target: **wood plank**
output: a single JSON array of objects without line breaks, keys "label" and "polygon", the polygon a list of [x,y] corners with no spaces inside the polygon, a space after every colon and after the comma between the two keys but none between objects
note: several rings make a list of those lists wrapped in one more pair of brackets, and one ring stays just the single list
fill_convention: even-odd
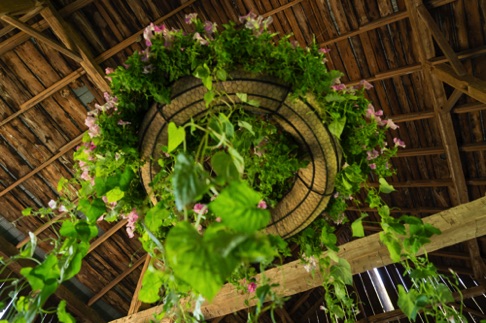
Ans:
[{"label": "wood plank", "polygon": [[88,250],[88,254],[91,252],[108,239],[127,223],[128,219],[122,219],[122,220],[118,222],[100,237],[90,243],[90,246]]},{"label": "wood plank", "polygon": [[[486,235],[486,197],[458,206],[423,219],[425,223],[432,224],[442,231],[441,235],[431,237],[431,242],[425,247],[427,252],[433,251],[481,236]],[[383,267],[392,263],[386,247],[380,241],[379,234],[375,234],[359,239],[340,246],[339,256],[344,258],[350,263],[353,274],[364,272],[373,268]],[[270,282],[280,284],[276,292],[284,296],[293,295],[317,287],[321,285],[321,278],[319,274],[306,272],[304,265],[299,259],[279,267],[265,271],[265,276],[269,278]],[[245,303],[249,295],[241,294],[232,284],[226,284],[211,304],[203,304],[202,311],[206,319],[217,317],[238,311],[247,307]],[[111,322],[149,322],[153,315],[161,311],[161,305]],[[254,305],[256,301],[250,301],[250,306]],[[426,250],[422,250],[418,253],[422,254]],[[258,282],[261,275],[256,276]]]},{"label": "wood plank", "polygon": [[[41,11],[43,7],[41,6],[36,6],[36,7],[25,14],[21,17],[17,18],[21,21],[24,22],[26,22],[36,15]],[[2,37],[14,30],[15,30],[15,27],[10,25],[7,25],[0,30],[0,37]]]},{"label": "wood plank", "polygon": [[481,102],[475,102],[471,103],[468,103],[458,106],[453,109],[453,112],[458,114],[465,113],[476,112],[486,110],[486,104],[485,104]]},{"label": "wood plank", "polygon": [[440,65],[432,66],[432,72],[437,78],[446,83],[468,95],[477,100],[481,102],[486,103],[486,81],[477,78],[471,75],[460,75],[455,72],[451,67],[445,64]]},{"label": "wood plank", "polygon": [[466,74],[466,70],[462,64],[459,60],[456,54],[442,33],[442,32],[425,6],[420,4],[417,8],[418,14],[425,24],[425,26],[432,34],[437,43],[451,64],[454,70],[457,74],[462,75]]},{"label": "wood plank", "polygon": [[81,142],[82,138],[84,134],[82,134],[58,150],[59,152],[46,161],[18,180],[0,192],[0,197],[4,196],[18,185],[24,182],[39,172],[46,167],[51,163],[72,149]]},{"label": "wood plank", "polygon": [[118,276],[95,295],[91,297],[87,303],[88,307],[92,305],[120,282],[127,276],[140,266],[141,264],[145,262],[148,256],[146,253],[145,255],[138,259],[130,268],[126,269],[123,273]]},{"label": "wood plank", "polygon": [[83,60],[79,55],[63,46],[57,42],[44,35],[33,28],[17,19],[7,15],[0,17],[4,21],[18,28],[36,39],[45,43],[55,49],[79,63]]},{"label": "wood plank", "polygon": [[0,15],[9,14],[14,14],[14,15],[26,12],[32,10],[35,6],[39,4],[39,2],[34,0],[2,0],[0,3]]},{"label": "wood plank", "polygon": [[399,158],[408,157],[422,156],[433,155],[437,155],[445,153],[445,149],[441,147],[435,147],[433,148],[424,148],[410,149],[408,148],[404,150],[399,150],[397,153],[396,157],[401,157]]},{"label": "wood plank", "polygon": [[147,255],[145,262],[140,274],[136,288],[133,294],[130,306],[128,313],[128,315],[130,315],[138,312],[142,303],[138,298],[139,293],[142,286],[142,283],[144,275],[146,271],[147,270],[151,260],[151,256]]},{"label": "wood plank", "polygon": [[476,239],[472,239],[465,242],[469,252],[469,259],[471,263],[473,271],[474,277],[477,281],[481,281],[485,279],[486,269],[486,267],[481,255],[480,249],[478,243]]},{"label": "wood plank", "polygon": [[[92,322],[106,322],[96,311],[89,307],[75,295],[65,286],[62,285],[56,290],[55,295],[62,299],[66,300],[68,310],[77,316],[81,318],[86,319]],[[0,256],[8,259],[13,256],[18,254],[18,250],[4,238],[5,237],[0,236]],[[12,271],[18,275],[20,275],[20,270],[24,267],[31,267],[36,265],[34,262],[25,260],[20,262],[14,262],[8,266]]]}]

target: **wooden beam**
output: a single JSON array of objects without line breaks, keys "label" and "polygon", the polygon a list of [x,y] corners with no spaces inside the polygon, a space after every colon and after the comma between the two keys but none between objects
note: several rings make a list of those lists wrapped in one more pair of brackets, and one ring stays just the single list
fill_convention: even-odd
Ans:
[{"label": "wooden beam", "polygon": [[417,120],[430,119],[435,117],[435,112],[433,111],[422,111],[420,112],[412,113],[408,113],[396,115],[391,116],[390,118],[396,123],[413,121]]},{"label": "wooden beam", "polygon": [[[440,212],[445,210],[447,208],[433,207],[417,207],[415,208],[391,208],[390,211],[392,213],[410,213],[414,214],[421,213],[425,213],[432,214]],[[367,207],[347,206],[349,207],[345,210],[348,211],[373,212],[378,212],[377,210],[372,208]],[[381,230],[381,226],[377,226],[377,228]]]},{"label": "wooden beam", "polygon": [[[486,197],[458,206],[423,219],[424,222],[433,225],[442,231],[441,235],[431,237],[431,242],[425,246],[426,251],[430,252],[481,236],[486,235]],[[340,246],[339,256],[345,259],[350,263],[353,274],[364,272],[371,269],[385,266],[393,263],[385,246],[381,242],[378,233],[345,244]],[[307,272],[302,262],[297,260],[276,268],[265,271],[265,276],[273,283],[279,283],[276,292],[283,296],[293,295],[320,286],[322,279],[319,274]],[[238,311],[247,307],[244,301],[248,299],[248,294],[242,293],[230,284],[226,284],[215,298],[211,304],[203,304],[202,311],[206,319],[217,317]],[[150,309],[113,321],[114,322],[148,322],[152,316],[162,310],[162,306],[157,306]],[[249,306],[255,305],[255,301],[250,301]],[[262,275],[256,275],[257,283]],[[422,254],[425,250],[421,250],[418,254]]]},{"label": "wooden beam", "polygon": [[263,13],[263,17],[267,17],[275,14],[289,8],[294,6],[303,1],[305,0],[295,0],[293,1],[292,1],[283,5],[282,5],[275,9],[265,13],[264,15]]},{"label": "wooden beam", "polygon": [[142,286],[142,283],[144,275],[146,271],[147,270],[151,260],[151,256],[147,256],[145,260],[145,262],[139,277],[138,282],[136,288],[132,297],[132,299],[128,313],[128,315],[130,315],[138,312],[142,303],[138,298],[139,293]]},{"label": "wooden beam", "polygon": [[432,72],[437,78],[477,100],[481,102],[486,103],[486,81],[477,78],[471,75],[464,75],[462,76],[458,74],[449,66],[445,64],[440,65],[432,66]]},{"label": "wooden beam", "polygon": [[0,198],[6,194],[12,190],[18,185],[22,183],[36,174],[48,166],[53,162],[73,148],[81,142],[84,134],[81,134],[73,140],[64,146],[59,149],[59,152],[37,167],[30,172],[19,179],[0,192]]},{"label": "wooden beam", "polygon": [[482,151],[486,150],[486,143],[482,142],[478,142],[480,143],[476,143],[466,144],[462,145],[459,149],[464,152],[469,152]]},{"label": "wooden beam", "polygon": [[405,11],[399,12],[377,19],[372,22],[359,27],[358,29],[347,33],[327,41],[323,42],[319,44],[320,47],[324,47],[337,42],[345,40],[349,38],[369,31],[407,18],[409,14]]},{"label": "wooden beam", "polygon": [[79,63],[83,60],[79,55],[63,46],[57,42],[44,35],[26,24],[17,19],[7,15],[5,15],[0,17],[4,21],[14,26],[28,34],[33,37],[58,51],[63,54],[69,57],[75,61]]},{"label": "wooden beam", "polygon": [[[66,300],[69,311],[79,317],[87,320],[91,322],[106,322],[96,311],[89,307],[68,289],[61,284],[57,290],[56,289],[55,295],[60,298]],[[4,237],[0,236],[0,256],[6,258],[10,258],[18,254],[16,247],[9,243]],[[24,267],[31,267],[37,265],[33,261],[25,260],[26,261],[13,262],[7,267],[20,277],[20,270]]]},{"label": "wooden beam", "polygon": [[443,154],[445,151],[445,149],[440,147],[436,147],[434,148],[423,148],[411,149],[399,150],[396,156],[397,157],[410,157],[421,156],[434,155]]},{"label": "wooden beam", "polygon": [[88,254],[91,252],[108,239],[114,234],[127,223],[128,219],[122,219],[122,220],[118,222],[101,236],[91,243],[90,246],[88,250]]},{"label": "wooden beam", "polygon": [[[56,216],[42,225],[33,232],[34,235],[37,236],[56,222],[63,218],[67,213],[65,212]],[[27,236],[24,240],[20,241],[16,246],[17,250],[21,248],[30,241],[30,236]]]},{"label": "wooden beam", "polygon": [[[401,182],[389,182],[389,184],[394,186],[396,188],[412,188],[435,187],[449,187],[454,184],[452,180],[450,179],[431,179],[429,180],[413,180]],[[379,183],[372,182],[367,184],[371,187],[379,187]]]},{"label": "wooden beam", "polygon": [[478,281],[485,279],[486,270],[485,268],[485,264],[482,259],[480,249],[478,243],[476,239],[472,239],[465,242],[468,249],[469,255],[469,259],[471,263],[474,276],[474,278]]},{"label": "wooden beam", "polygon": [[123,273],[118,276],[95,295],[87,302],[88,307],[89,306],[93,305],[96,301],[102,297],[110,290],[114,287],[127,276],[131,273],[143,263],[145,262],[148,256],[146,253],[145,255],[138,259],[130,268],[126,269]]},{"label": "wooden beam", "polygon": [[[43,8],[42,6],[36,6],[35,8],[29,11],[21,17],[17,19],[21,20],[20,21],[25,23],[26,22],[39,13]],[[7,25],[0,30],[0,37],[2,37],[4,36],[15,29],[15,27],[10,25]]]},{"label": "wooden beam", "polygon": [[471,103],[468,103],[458,106],[453,109],[453,112],[457,114],[465,113],[476,112],[486,110],[486,104],[485,104],[481,102],[475,102]]},{"label": "wooden beam", "polygon": [[453,92],[447,100],[447,102],[441,107],[444,114],[445,113],[450,113],[450,112],[453,108],[462,95],[463,93],[460,91],[456,89],[455,88]]},{"label": "wooden beam", "polygon": [[34,8],[39,5],[39,1],[33,0],[4,0],[0,1],[0,15],[10,14],[14,15],[24,13],[28,11],[30,11]]},{"label": "wooden beam", "polygon": [[[407,316],[399,309],[395,310],[370,316],[368,317],[366,321],[361,320],[357,323],[366,322],[385,322],[396,321]],[[473,297],[481,296],[485,291],[485,287],[480,285],[480,286],[473,287],[465,290],[461,291],[462,295],[457,292],[453,293],[454,300],[461,300],[462,296],[465,299]]]},{"label": "wooden beam", "polygon": [[422,4],[416,7],[419,16],[425,24],[425,26],[430,32],[445,55],[448,59],[452,66],[455,72],[460,75],[466,75],[466,70],[458,58],[457,54],[454,51],[440,29],[429,12],[427,8]]},{"label": "wooden beam", "polygon": [[111,92],[111,90],[104,73],[94,60],[93,56],[90,52],[88,47],[83,40],[78,34],[61,16],[49,2],[41,13],[41,14],[54,32],[69,49],[78,51],[82,59],[80,63],[93,83],[103,92]]}]

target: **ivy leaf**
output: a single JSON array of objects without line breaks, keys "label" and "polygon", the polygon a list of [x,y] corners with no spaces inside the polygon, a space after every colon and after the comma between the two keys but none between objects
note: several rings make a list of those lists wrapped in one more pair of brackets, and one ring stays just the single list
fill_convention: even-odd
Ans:
[{"label": "ivy leaf", "polygon": [[65,186],[69,181],[69,180],[64,177],[61,177],[61,178],[58,183],[57,187],[57,191],[60,193],[61,193]]},{"label": "ivy leaf", "polygon": [[224,282],[225,277],[223,277],[221,270],[224,263],[224,259],[216,254],[211,253],[203,243],[202,238],[194,227],[190,224],[186,222],[180,222],[170,230],[166,240],[166,251],[167,261],[177,278],[187,283],[198,292],[201,293],[209,302],[217,294]]},{"label": "ivy leaf", "polygon": [[337,138],[339,139],[344,129],[346,122],[346,118],[344,115],[343,117],[335,119],[328,125],[328,128],[331,133],[332,134]]},{"label": "ivy leaf", "polygon": [[125,194],[119,187],[116,187],[110,190],[111,191],[106,192],[106,197],[108,202],[110,203],[117,202],[123,198]]},{"label": "ivy leaf", "polygon": [[179,211],[183,210],[186,205],[193,202],[198,197],[206,193],[208,189],[206,182],[207,175],[200,165],[195,163],[192,157],[183,153],[177,154],[172,180],[172,184],[176,205]]},{"label": "ivy leaf", "polygon": [[92,223],[96,222],[97,219],[106,212],[106,206],[104,202],[101,198],[97,198],[91,202],[89,200],[85,199],[80,199],[78,205],[78,207],[79,211],[83,212],[89,221],[88,222]]},{"label": "ivy leaf", "polygon": [[454,299],[453,295],[451,291],[446,285],[442,283],[436,286],[434,292],[438,299],[440,304],[446,304],[454,301]]},{"label": "ivy leaf", "polygon": [[144,219],[145,224],[149,230],[153,233],[156,233],[163,224],[164,219],[169,215],[169,211],[163,207],[165,207],[165,204],[161,201],[156,206],[151,208],[147,213]]},{"label": "ivy leaf", "polygon": [[105,193],[119,185],[120,179],[118,175],[114,176],[101,176],[95,177],[95,183],[94,187],[98,196],[106,195],[105,194]]},{"label": "ivy leaf", "polygon": [[237,97],[244,103],[246,103],[248,100],[248,95],[245,93],[236,93]]},{"label": "ivy leaf", "polygon": [[399,262],[401,258],[401,246],[399,242],[395,240],[391,234],[390,233],[380,232],[380,239],[386,246],[390,254],[390,258],[391,258],[393,262]]},{"label": "ivy leaf", "polygon": [[348,261],[347,261],[343,258],[339,258],[339,262],[331,267],[330,272],[331,275],[336,279],[343,282],[344,284],[351,285],[353,284],[352,274],[351,267]]},{"label": "ivy leaf", "polygon": [[363,237],[364,235],[364,230],[362,222],[362,218],[358,218],[360,219],[357,219],[351,224],[352,234],[353,237]]},{"label": "ivy leaf", "polygon": [[209,208],[216,216],[221,218],[223,223],[229,227],[239,232],[252,233],[265,227],[270,220],[270,211],[256,207],[261,200],[260,195],[249,187],[245,182],[238,182],[231,182],[229,186],[224,189],[214,201],[209,204]]},{"label": "ivy leaf", "polygon": [[169,153],[176,149],[185,139],[186,134],[184,128],[182,127],[177,127],[177,126],[174,122],[170,122],[168,126],[168,146],[167,153]]},{"label": "ivy leaf", "polygon": [[226,81],[227,77],[227,73],[226,71],[222,69],[218,69],[216,72],[216,76],[219,80],[224,81]]},{"label": "ivy leaf", "polygon": [[74,245],[72,251],[74,255],[75,256],[70,259],[69,264],[63,271],[63,280],[68,280],[75,276],[77,274],[78,274],[81,268],[83,259],[87,253],[87,252],[89,248],[89,243],[85,242],[84,242]]},{"label": "ivy leaf", "polygon": [[392,192],[395,191],[396,191],[393,186],[388,183],[384,178],[380,178],[379,181],[380,185],[379,188],[380,192],[387,194]]},{"label": "ivy leaf", "polygon": [[66,311],[66,301],[62,299],[57,308],[57,316],[59,320],[59,322],[64,323],[75,323],[76,321],[73,316]]},{"label": "ivy leaf", "polygon": [[215,92],[211,90],[212,91],[207,91],[204,95],[204,99],[206,107],[210,107],[209,106],[214,99],[216,94],[215,93]]},{"label": "ivy leaf", "polygon": [[208,90],[212,90],[212,82],[210,70],[206,63],[202,66],[198,66],[195,70],[193,75],[197,78],[201,79],[203,84]]},{"label": "ivy leaf", "polygon": [[25,216],[30,216],[32,213],[32,209],[31,207],[27,207],[29,208],[24,208],[26,209],[22,210],[22,215]]},{"label": "ivy leaf", "polygon": [[160,300],[160,290],[163,284],[165,275],[163,271],[158,270],[151,265],[149,265],[144,275],[142,282],[142,286],[139,292],[138,296],[139,300],[145,303],[152,303],[156,302]]},{"label": "ivy leaf", "polygon": [[412,289],[407,293],[402,285],[398,285],[398,289],[399,295],[397,304],[403,312],[410,320],[414,321],[418,312],[422,308],[427,305],[427,297],[424,295],[420,295],[417,291]]},{"label": "ivy leaf", "polygon": [[129,167],[127,167],[121,175],[120,178],[119,182],[119,186],[122,191],[127,191],[131,182],[131,181],[135,175],[135,174],[131,168]]},{"label": "ivy leaf", "polygon": [[255,135],[255,131],[254,133],[253,128],[251,124],[245,121],[239,120],[238,122],[238,126],[241,128],[243,128],[247,130],[253,135]]},{"label": "ivy leaf", "polygon": [[223,182],[223,184],[232,180],[236,180],[240,179],[240,175],[235,165],[231,156],[224,151],[220,151],[212,156],[211,161],[211,165],[213,169],[218,176]]}]

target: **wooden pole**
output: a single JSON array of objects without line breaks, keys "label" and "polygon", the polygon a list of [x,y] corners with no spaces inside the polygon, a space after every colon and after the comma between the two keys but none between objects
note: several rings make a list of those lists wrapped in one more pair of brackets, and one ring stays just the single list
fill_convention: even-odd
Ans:
[{"label": "wooden pole", "polygon": [[[431,237],[431,242],[426,245],[426,252],[430,252],[481,236],[486,235],[486,197],[449,209],[423,219],[425,223],[431,224],[441,230],[443,234]],[[393,263],[386,248],[381,242],[378,234],[375,234],[359,239],[340,246],[339,256],[345,259],[350,263],[353,274],[361,273],[371,269],[385,266]],[[304,268],[304,264],[299,261],[294,261],[279,267],[265,271],[265,276],[273,283],[279,283],[276,292],[283,296],[290,296],[322,285],[320,275],[307,272]],[[238,311],[247,307],[244,302],[251,297],[237,290],[232,284],[226,284],[215,298],[211,304],[205,304],[201,307],[206,319],[217,317]],[[153,315],[162,311],[162,306],[157,306],[135,314],[113,321],[117,323],[128,322],[149,322]],[[255,301],[250,301],[249,306],[255,305]],[[423,254],[425,250],[421,250],[418,254]],[[259,281],[260,275],[255,278]]]}]

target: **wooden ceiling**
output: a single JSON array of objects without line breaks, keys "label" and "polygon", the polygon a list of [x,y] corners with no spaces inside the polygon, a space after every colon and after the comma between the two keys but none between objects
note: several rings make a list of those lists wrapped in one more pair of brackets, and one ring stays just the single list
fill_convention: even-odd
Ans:
[{"label": "wooden ceiling", "polygon": [[[486,0],[396,0],[113,0],[53,0],[50,5],[30,0],[2,1],[0,40],[0,220],[3,236],[0,240],[0,255],[10,256],[24,244],[29,231],[35,232],[40,239],[46,239],[54,233],[46,224],[53,219],[20,216],[25,207],[40,208],[57,195],[57,183],[61,176],[72,177],[72,154],[86,128],[84,121],[87,112],[103,101],[103,92],[110,90],[102,70],[122,64],[131,53],[142,49],[141,35],[145,26],[152,22],[184,30],[184,15],[195,11],[202,18],[222,24],[250,11],[275,18],[271,29],[281,35],[290,33],[302,47],[316,39],[321,46],[331,49],[327,63],[330,69],[337,69],[345,73],[341,81],[351,85],[365,78],[375,86],[367,93],[372,102],[401,127],[393,135],[405,140],[407,146],[392,162],[398,173],[390,180],[398,190],[386,198],[397,215],[405,213],[425,217],[486,196]],[[138,312],[141,306],[133,299],[146,258],[137,239],[128,239],[123,222],[113,225],[100,222],[100,232],[74,281],[56,295],[72,304],[69,308],[80,321],[96,322],[110,320]],[[464,222],[461,242],[431,254],[431,259],[444,271],[451,267],[460,274],[468,300],[466,311],[471,321],[486,318],[485,277],[486,240],[484,235],[467,235],[469,228]],[[323,290],[314,288],[293,296],[277,314],[282,322],[319,322],[326,319],[320,308]],[[368,272],[355,274],[355,290],[361,301],[359,319],[366,321],[399,320],[403,317],[399,311],[384,313]],[[390,265],[379,270],[392,300],[396,302],[395,285],[402,282],[397,265]],[[246,313],[218,317],[213,322],[245,322]],[[344,224],[338,231],[341,244],[351,241],[350,228]],[[376,225],[369,223],[365,227],[368,236],[380,230]],[[346,215],[352,220],[360,215],[351,206]],[[42,250],[50,250],[48,242],[39,244]],[[370,213],[370,221],[376,220],[378,215]],[[484,208],[477,211],[484,215]]]}]

